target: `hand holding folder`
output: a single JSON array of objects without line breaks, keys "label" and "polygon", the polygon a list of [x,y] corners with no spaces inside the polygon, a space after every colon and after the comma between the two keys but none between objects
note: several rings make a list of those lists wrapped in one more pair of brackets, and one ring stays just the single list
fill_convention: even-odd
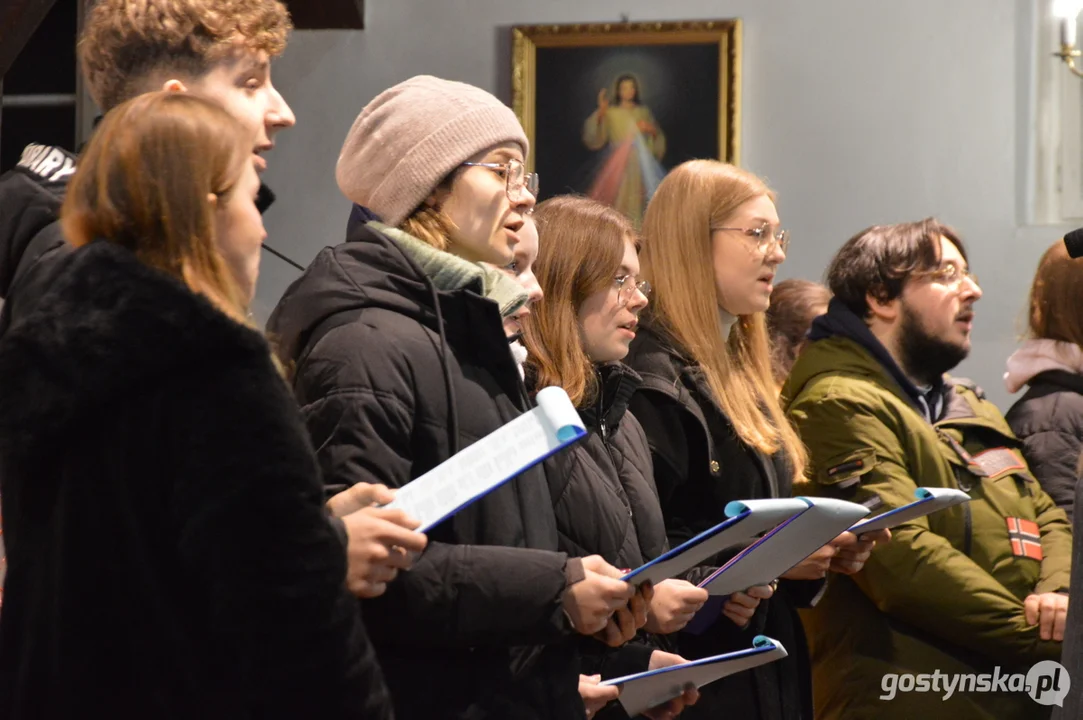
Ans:
[{"label": "hand holding folder", "polygon": [[621,687],[620,701],[626,713],[633,717],[681,696],[689,685],[699,688],[724,677],[786,657],[787,652],[780,642],[764,636],[757,636],[753,641],[753,648],[705,658],[655,670],[605,681],[601,685]]},{"label": "hand holding folder", "polygon": [[625,575],[623,580],[638,585],[648,581],[656,584],[667,579],[676,577],[729,547],[745,543],[766,531],[802,512],[807,508],[807,504],[798,498],[737,501],[726,504],[724,512],[728,519],[689,540],[677,547]]},{"label": "hand holding folder", "polygon": [[419,532],[427,532],[433,527],[557,452],[585,436],[587,431],[563,388],[552,386],[542,389],[536,396],[537,407],[513,420],[469,446],[431,470],[408,483],[397,491],[395,499],[385,507],[401,509],[421,523]]},{"label": "hand holding folder", "polygon": [[857,535],[873,531],[891,528],[932,513],[970,500],[970,496],[960,490],[949,488],[936,488],[918,487],[915,492],[917,500],[909,504],[860,521],[851,527],[850,531]]}]

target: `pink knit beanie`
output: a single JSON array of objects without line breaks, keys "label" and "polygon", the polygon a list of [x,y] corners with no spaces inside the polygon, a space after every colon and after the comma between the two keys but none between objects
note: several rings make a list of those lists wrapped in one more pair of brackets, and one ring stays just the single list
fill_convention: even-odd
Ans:
[{"label": "pink knit beanie", "polygon": [[336,166],[336,178],[340,189],[351,201],[371,209],[387,225],[398,226],[429,196],[439,183],[457,167],[471,157],[496,145],[510,142],[519,144],[525,156],[529,148],[528,140],[513,111],[488,92],[470,85],[429,76],[416,76],[380,93],[362,110],[348,133]]}]

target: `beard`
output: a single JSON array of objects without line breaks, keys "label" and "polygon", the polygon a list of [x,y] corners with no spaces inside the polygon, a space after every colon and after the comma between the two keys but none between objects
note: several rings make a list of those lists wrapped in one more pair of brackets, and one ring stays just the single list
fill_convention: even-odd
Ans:
[{"label": "beard", "polygon": [[918,314],[914,313],[905,304],[901,306],[902,313],[901,318],[899,347],[900,363],[905,374],[925,385],[934,385],[942,379],[943,374],[954,368],[968,356],[970,348],[965,345],[937,337],[927,330]]}]

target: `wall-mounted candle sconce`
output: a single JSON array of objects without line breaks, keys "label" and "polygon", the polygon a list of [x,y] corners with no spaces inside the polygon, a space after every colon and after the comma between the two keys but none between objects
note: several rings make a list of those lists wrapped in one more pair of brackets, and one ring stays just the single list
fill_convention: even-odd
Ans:
[{"label": "wall-mounted candle sconce", "polygon": [[1078,15],[1083,8],[1083,0],[1054,0],[1053,13],[1059,20],[1061,50],[1053,55],[1059,57],[1067,66],[1070,72],[1079,77],[1083,78],[1083,71],[1075,65],[1082,52],[1076,48]]}]

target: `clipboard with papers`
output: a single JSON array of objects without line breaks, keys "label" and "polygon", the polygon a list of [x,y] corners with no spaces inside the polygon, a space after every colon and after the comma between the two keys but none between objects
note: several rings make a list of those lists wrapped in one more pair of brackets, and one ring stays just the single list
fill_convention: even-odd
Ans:
[{"label": "clipboard with papers", "polygon": [[680,696],[689,684],[698,688],[725,677],[786,657],[787,652],[782,644],[771,638],[762,635],[754,638],[752,648],[687,662],[682,664],[604,681],[600,685],[609,686],[619,686],[621,690],[619,701],[628,715],[633,717]]},{"label": "clipboard with papers", "polygon": [[864,519],[851,526],[849,530],[858,535],[869,532],[892,528],[931,513],[969,501],[971,497],[963,491],[951,488],[934,488],[920,487],[915,490],[916,501],[901,507],[886,511],[873,517]]},{"label": "clipboard with papers", "polygon": [[418,531],[423,533],[586,435],[585,427],[565,391],[561,387],[551,386],[540,390],[536,397],[537,406],[462,450],[447,460],[397,490],[394,500],[385,507],[401,509],[421,523]]},{"label": "clipboard with papers", "polygon": [[970,500],[965,492],[949,488],[917,488],[917,501],[864,520],[869,511],[864,505],[828,498],[797,498],[808,504],[806,509],[780,524],[737,555],[699,584],[713,596],[686,627],[685,631],[699,635],[716,621],[721,611],[721,601],[725,597],[753,586],[766,584],[779,577],[845,530],[859,534],[895,527],[903,523]]},{"label": "clipboard with papers", "polygon": [[625,575],[620,579],[638,586],[646,582],[657,583],[679,575],[729,547],[747,542],[806,509],[806,503],[797,498],[738,501],[729,502],[723,510],[728,519]]},{"label": "clipboard with papers", "polygon": [[699,584],[712,595],[727,596],[757,585],[764,585],[776,579],[853,525],[859,519],[868,514],[868,508],[859,504],[831,498],[817,497],[799,497],[808,507],[779,525],[739,553]]}]

